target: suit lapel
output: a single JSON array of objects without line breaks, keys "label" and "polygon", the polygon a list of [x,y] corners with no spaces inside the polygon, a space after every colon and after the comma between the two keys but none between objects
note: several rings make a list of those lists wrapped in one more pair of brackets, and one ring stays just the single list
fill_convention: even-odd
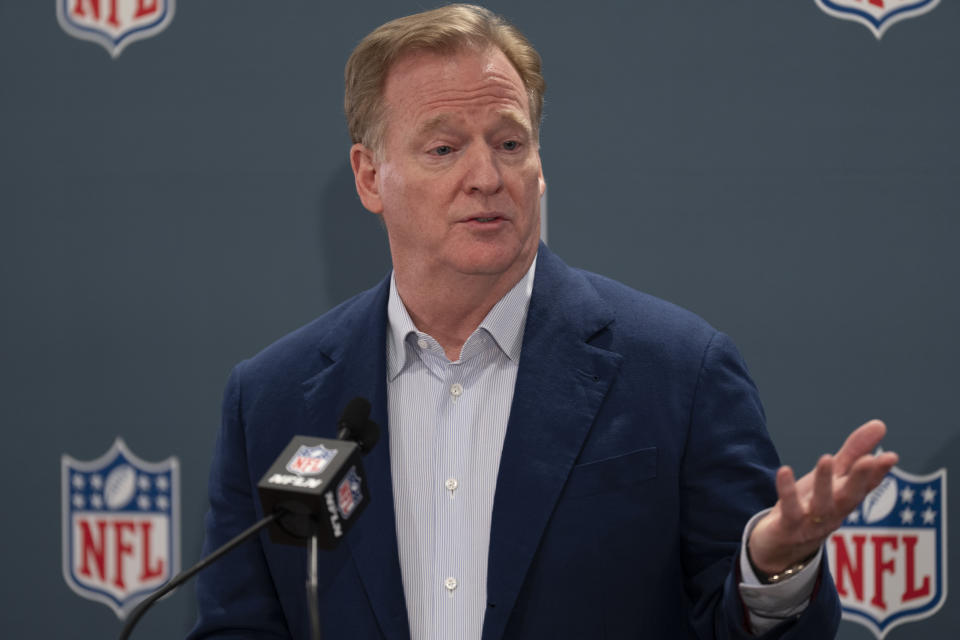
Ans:
[{"label": "suit lapel", "polygon": [[621,355],[592,346],[588,340],[611,323],[612,315],[588,281],[541,245],[534,285],[524,335],[520,364],[498,476],[492,519],[488,569],[488,602],[482,640],[497,640],[501,638],[523,582],[557,500],[592,425],[600,405],[619,368]]},{"label": "suit lapel", "polygon": [[362,517],[355,523],[346,540],[372,609],[385,636],[392,640],[409,639],[409,629],[398,556],[390,462],[386,384],[386,314],[390,279],[365,294],[341,313],[337,327],[322,338],[321,349],[333,363],[303,383],[309,419],[323,437],[336,437],[336,423],[342,410],[353,397],[362,396],[371,401],[371,417],[381,428],[380,441],[363,460],[370,492],[369,504]]}]

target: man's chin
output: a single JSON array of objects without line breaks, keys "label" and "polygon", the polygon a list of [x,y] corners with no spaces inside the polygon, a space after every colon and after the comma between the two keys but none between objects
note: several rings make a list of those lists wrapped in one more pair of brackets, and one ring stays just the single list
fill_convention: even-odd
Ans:
[{"label": "man's chin", "polygon": [[488,276],[497,276],[512,273],[520,274],[525,273],[536,251],[536,247],[531,251],[524,251],[517,247],[510,249],[499,247],[476,247],[474,248],[466,248],[452,257],[456,270],[465,275]]}]

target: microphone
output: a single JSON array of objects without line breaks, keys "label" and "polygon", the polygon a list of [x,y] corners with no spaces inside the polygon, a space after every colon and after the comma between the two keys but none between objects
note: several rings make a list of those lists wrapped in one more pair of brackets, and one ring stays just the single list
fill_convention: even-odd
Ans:
[{"label": "microphone", "polygon": [[369,452],[379,439],[379,427],[369,419],[370,401],[357,397],[347,404],[338,423],[338,436],[336,440],[296,435],[259,481],[258,489],[264,513],[274,519],[267,525],[271,542],[307,547],[307,569],[306,590],[312,640],[321,640],[317,567],[318,563],[318,549],[334,549],[369,503],[366,479],[360,455]]},{"label": "microphone", "polygon": [[361,397],[354,397],[346,406],[338,423],[338,439],[354,441],[358,443],[363,454],[367,454],[379,440],[379,426],[368,418],[371,408],[369,401]]},{"label": "microphone", "polygon": [[366,478],[360,455],[369,452],[379,439],[379,426],[369,419],[370,402],[362,398],[355,398],[347,404],[338,422],[338,440],[296,435],[258,482],[258,491],[265,514],[280,513],[268,528],[271,541],[276,543],[303,546],[315,535],[320,548],[333,550],[369,503]]},{"label": "microphone", "polygon": [[119,635],[119,640],[127,640],[140,619],[153,604],[268,525],[271,541],[304,546],[309,542],[307,591],[312,638],[320,639],[317,585],[317,547],[333,549],[369,502],[365,473],[359,456],[369,452],[379,439],[379,426],[369,419],[370,402],[357,396],[347,404],[338,422],[338,440],[295,436],[259,482],[257,487],[266,516],[236,536],[188,569],[183,571],[140,603],[131,613]]}]

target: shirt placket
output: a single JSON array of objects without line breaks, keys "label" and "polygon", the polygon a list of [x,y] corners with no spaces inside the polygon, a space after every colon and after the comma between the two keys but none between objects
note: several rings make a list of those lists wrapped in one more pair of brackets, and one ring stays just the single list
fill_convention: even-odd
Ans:
[{"label": "shirt placket", "polygon": [[462,620],[464,613],[462,581],[464,573],[461,556],[464,533],[463,512],[462,485],[465,466],[462,431],[470,426],[464,422],[470,414],[467,405],[470,401],[464,379],[464,367],[458,362],[445,364],[443,380],[443,399],[434,466],[434,485],[433,489],[435,520],[437,524],[434,574],[433,581],[435,629],[436,639],[457,637],[457,620]]}]

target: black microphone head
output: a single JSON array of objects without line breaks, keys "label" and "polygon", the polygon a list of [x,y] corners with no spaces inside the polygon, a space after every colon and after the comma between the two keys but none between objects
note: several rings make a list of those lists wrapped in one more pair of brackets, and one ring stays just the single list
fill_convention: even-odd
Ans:
[{"label": "black microphone head", "polygon": [[379,440],[380,434],[380,430],[378,424],[368,419],[360,425],[358,436],[355,441],[359,444],[362,453],[365,454],[369,453]]},{"label": "black microphone head", "polygon": [[338,424],[342,426],[345,424],[355,424],[363,422],[368,419],[371,409],[371,404],[366,398],[360,397],[356,397],[348,402],[342,413]]},{"label": "black microphone head", "polygon": [[353,441],[358,443],[362,452],[366,454],[373,448],[378,441],[380,436],[379,426],[368,418],[372,407],[367,399],[360,397],[356,397],[349,401],[342,414],[338,423],[338,438]]}]

